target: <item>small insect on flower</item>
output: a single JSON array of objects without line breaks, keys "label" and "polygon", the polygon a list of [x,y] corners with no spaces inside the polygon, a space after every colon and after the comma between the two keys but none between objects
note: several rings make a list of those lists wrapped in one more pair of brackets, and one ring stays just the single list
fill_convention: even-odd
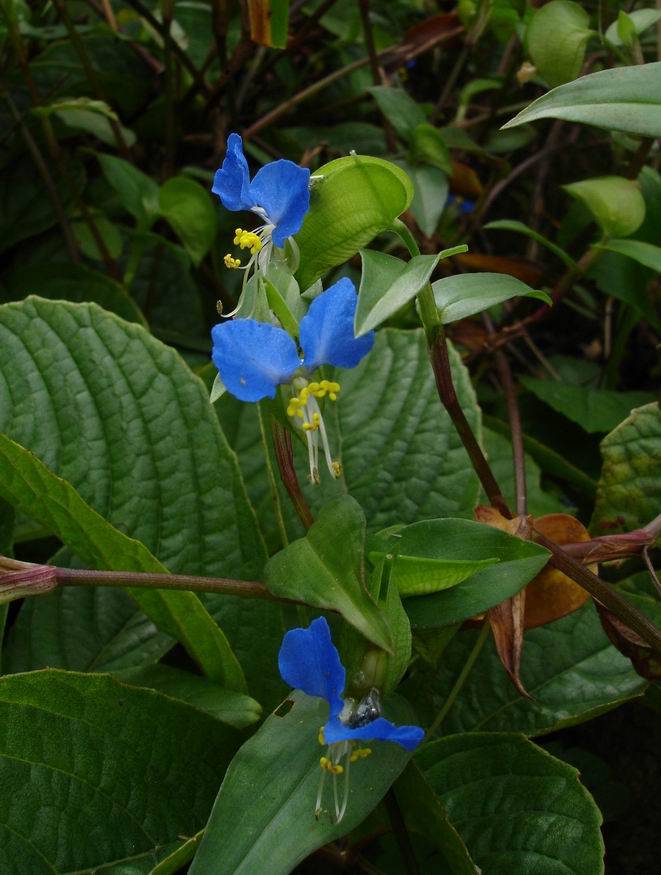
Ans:
[{"label": "small insect on flower", "polygon": [[357,303],[356,289],[349,279],[343,278],[317,297],[299,324],[299,342],[304,355],[300,355],[295,340],[283,328],[251,319],[237,319],[216,325],[212,330],[213,349],[212,358],[228,391],[241,401],[256,402],[267,397],[274,398],[278,385],[290,385],[292,394],[286,410],[294,424],[302,429],[307,443],[311,481],[319,483],[318,462],[320,443],[332,477],[339,477],[341,470],[339,463],[333,459],[319,401],[324,398],[335,401],[341,385],[333,380],[310,380],[313,371],[323,365],[350,368],[356,367],[374,345],[374,331],[357,338],[354,332],[354,320]]},{"label": "small insect on flower", "polygon": [[251,274],[265,272],[271,258],[273,246],[283,247],[287,239],[299,231],[310,204],[310,171],[284,158],[264,165],[251,180],[241,137],[233,132],[228,138],[226,155],[222,165],[215,173],[212,190],[220,199],[224,207],[231,211],[251,211],[260,217],[261,224],[252,231],[236,228],[233,243],[242,250],[248,250],[251,257],[245,265],[229,253],[224,258],[225,265],[231,269],[245,270],[243,290]]},{"label": "small insect on flower", "polygon": [[[292,687],[310,695],[325,699],[329,705],[329,719],[319,732],[319,743],[328,746],[326,754],[320,757],[321,776],[315,811],[317,818],[322,812],[322,799],[327,775],[332,775],[335,822],[339,822],[345,814],[349,796],[349,780],[350,766],[371,754],[371,748],[358,746],[357,742],[374,741],[387,741],[398,744],[410,751],[416,748],[424,736],[424,731],[418,726],[397,726],[382,717],[378,691],[374,688],[358,704],[351,698],[343,698],[346,681],[346,672],[332,639],[327,621],[322,617],[314,620],[307,629],[299,628],[291,630],[285,634],[279,654],[279,669],[284,681]],[[341,774],[344,782],[341,803],[338,791],[338,778]]]}]

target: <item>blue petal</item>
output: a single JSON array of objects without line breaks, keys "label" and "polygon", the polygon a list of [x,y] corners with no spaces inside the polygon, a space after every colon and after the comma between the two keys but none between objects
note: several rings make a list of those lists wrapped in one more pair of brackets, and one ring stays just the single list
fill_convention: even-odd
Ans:
[{"label": "blue petal", "polygon": [[276,246],[282,247],[286,238],[296,233],[300,230],[304,217],[308,210],[310,201],[309,188],[310,170],[299,166],[288,160],[282,159],[267,164],[258,171],[251,184],[250,189],[253,204],[260,206],[265,212],[270,220],[276,227],[272,234],[272,239]]},{"label": "blue petal", "polygon": [[227,389],[240,400],[254,402],[267,397],[274,398],[277,386],[291,381],[294,373],[301,364],[294,341],[283,329],[251,319],[239,319],[218,324],[212,328],[213,351],[212,358]]},{"label": "blue petal", "polygon": [[215,174],[212,188],[212,192],[219,196],[224,207],[230,211],[249,210],[254,206],[255,202],[252,197],[250,187],[249,168],[243,152],[242,139],[238,134],[233,133],[228,137],[226,155],[221,167]]},{"label": "blue petal", "polygon": [[347,278],[342,278],[314,300],[300,324],[300,341],[304,354],[304,364],[311,370],[323,364],[329,364],[339,367],[354,368],[372,348],[375,336],[373,331],[356,339],[354,331],[354,320],[357,303],[357,295],[353,283]]},{"label": "blue petal", "polygon": [[324,740],[328,744],[349,740],[362,740],[366,741],[377,740],[387,741],[398,744],[410,751],[415,749],[424,737],[424,730],[416,726],[397,726],[384,718],[380,717],[365,726],[354,728],[348,727],[340,721],[339,716],[330,719],[324,728]]},{"label": "blue petal", "polygon": [[307,629],[299,628],[291,630],[285,634],[279,654],[279,670],[284,681],[293,688],[301,690],[309,695],[326,699],[329,703],[331,719],[336,718],[343,708],[343,701],[341,695],[344,689],[346,674],[337,650],[332,642],[329,626],[325,618],[319,617],[313,621]]}]

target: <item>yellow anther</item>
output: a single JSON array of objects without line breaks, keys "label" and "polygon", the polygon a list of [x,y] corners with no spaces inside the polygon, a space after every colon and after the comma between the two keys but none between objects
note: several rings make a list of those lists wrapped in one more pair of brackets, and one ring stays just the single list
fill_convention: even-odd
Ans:
[{"label": "yellow anther", "polygon": [[372,752],[372,750],[368,748],[357,748],[351,753],[350,758],[350,762],[354,763],[360,759],[368,757]]},{"label": "yellow anther", "polygon": [[342,473],[342,467],[340,463],[336,461],[332,461],[332,469],[333,475],[336,479],[340,477]]},{"label": "yellow anther", "polygon": [[262,248],[262,243],[260,237],[255,233],[236,228],[236,234],[234,238],[234,244],[239,246],[243,249],[250,249],[252,255],[257,254]]},{"label": "yellow anther", "polygon": [[224,256],[224,260],[225,266],[229,269],[235,269],[241,267],[241,260],[233,257],[229,252]]},{"label": "yellow anther", "polygon": [[320,414],[315,412],[313,415],[311,422],[304,422],[302,426],[305,431],[315,431],[319,429],[321,421],[321,417]]},{"label": "yellow anther", "polygon": [[323,746],[325,745],[324,730],[323,726],[322,726],[319,731],[318,738],[319,744]]},{"label": "yellow anther", "polygon": [[326,770],[332,774],[338,775],[344,772],[343,766],[334,764],[328,757],[322,756],[320,759],[320,767]]}]

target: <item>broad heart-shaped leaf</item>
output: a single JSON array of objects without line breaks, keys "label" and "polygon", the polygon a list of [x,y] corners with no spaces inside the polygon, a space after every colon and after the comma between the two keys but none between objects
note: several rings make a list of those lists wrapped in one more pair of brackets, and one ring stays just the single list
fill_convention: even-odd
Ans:
[{"label": "broad heart-shaped leaf", "polygon": [[651,393],[641,392],[623,392],[572,385],[552,380],[545,380],[522,375],[520,382],[537,397],[557,411],[580,425],[587,432],[607,432],[616,426],[631,413],[632,409],[643,405],[655,398]]},{"label": "broad heart-shaped leaf", "polygon": [[596,505],[590,527],[595,536],[630,530],[646,524],[658,514],[661,503],[661,474],[658,461],[661,438],[661,410],[658,403],[652,403],[633,411],[630,416],[602,440],[601,445],[603,464],[597,491]]},{"label": "broad heart-shaped leaf", "polygon": [[331,268],[345,262],[363,248],[378,234],[388,229],[394,220],[410,205],[413,194],[412,184],[404,171],[396,165],[382,159],[365,156],[351,155],[331,162],[321,167],[315,175],[323,178],[312,188],[310,208],[301,229],[295,238],[300,250],[300,267],[295,277],[304,291]]},{"label": "broad heart-shaped leaf", "polygon": [[558,86],[575,79],[580,73],[583,63],[587,41],[591,35],[589,14],[577,3],[566,0],[553,0],[535,11],[527,30],[527,43],[532,62],[551,88]]},{"label": "broad heart-shaped leaf", "polygon": [[508,128],[545,118],[555,118],[592,125],[609,130],[616,130],[648,137],[661,137],[661,61],[648,64],[616,68],[593,73],[556,88],[536,100],[502,127]]},{"label": "broad heart-shaped leaf", "polygon": [[385,650],[390,651],[392,647],[391,634],[385,617],[367,591],[364,579],[364,558],[365,516],[356,501],[348,495],[333,501],[323,507],[306,536],[292,543],[269,560],[265,569],[265,577],[269,590],[280,597],[303,601],[316,607],[339,611],[345,619],[366,637]]},{"label": "broad heart-shaped leaf", "polygon": [[[329,477],[322,477],[321,487],[307,487],[308,500],[315,506],[340,490],[349,492],[364,509],[370,530],[374,531],[399,523],[410,523],[423,518],[446,516],[471,516],[479,493],[479,484],[454,427],[439,402],[422,329],[411,331],[386,329],[378,332],[374,348],[357,368],[347,371],[335,370],[334,375],[342,386],[338,402],[326,406],[324,412],[332,447],[339,455],[343,471],[340,481],[332,482]],[[480,413],[469,376],[458,355],[450,345],[449,352],[457,395],[474,432],[481,434]],[[301,445],[300,470],[305,471],[307,456]]]},{"label": "broad heart-shaped leaf", "polygon": [[181,240],[195,266],[199,264],[212,246],[216,235],[217,215],[208,192],[197,181],[184,177],[175,177],[166,181],[159,191],[159,205],[162,216],[167,220]]},{"label": "broad heart-shaped leaf", "polygon": [[[253,578],[260,575],[266,552],[234,457],[218,425],[205,390],[175,352],[150,337],[142,328],[124,322],[92,305],[76,305],[32,299],[0,307],[0,371],[3,375],[0,391],[0,428],[35,452],[51,470],[67,479],[87,502],[109,522],[138,539],[172,572]],[[231,625],[231,644],[248,650],[246,628],[223,619],[224,629]],[[240,609],[236,599],[225,599],[225,614],[233,617]],[[276,606],[252,605],[255,614],[280,614]],[[271,665],[278,654],[276,642],[262,653]],[[61,617],[60,635],[69,635]]]},{"label": "broad heart-shaped leaf", "polygon": [[534,290],[514,277],[504,274],[485,272],[483,273],[459,274],[438,280],[432,284],[436,303],[443,323],[447,324],[481,312],[495,305],[519,296],[536,298],[550,305],[551,299],[545,292]]},{"label": "broad heart-shaped leaf", "polygon": [[[70,484],[56,476],[31,453],[0,433],[0,494],[23,512],[36,519],[93,567],[119,571],[128,570],[161,573],[168,571],[141,543],[130,538],[115,529],[82,500]],[[162,631],[183,643],[192,657],[197,660],[209,677],[225,684],[233,689],[245,690],[245,680],[242,670],[225,637],[194,593],[134,588],[130,590],[133,598]]]},{"label": "broad heart-shaped leaf", "polygon": [[534,873],[538,875],[600,875],[604,870],[604,845],[600,830],[602,816],[592,797],[579,781],[579,773],[575,768],[553,757],[521,735],[513,733],[471,733],[438,740],[419,752],[415,759],[446,809],[451,823],[456,827],[478,867],[489,875],[510,875],[514,873]]},{"label": "broad heart-shaped leaf", "polygon": [[355,334],[358,337],[372,330],[389,318],[416,296],[421,289],[427,284],[442,254],[416,256],[405,262],[398,258],[381,252],[361,249],[362,273],[354,324]]},{"label": "broad heart-shaped leaf", "polygon": [[[417,592],[429,591],[437,578],[443,581],[445,571],[451,580],[458,570],[456,560],[464,560],[471,576],[457,579],[441,592],[405,599],[405,607],[414,628],[433,628],[459,622],[477,614],[515,594],[541,570],[548,560],[549,553],[538,545],[515,537],[489,526],[468,520],[444,519],[421,521],[396,532],[388,541],[397,557],[393,564],[393,576],[399,587],[399,575],[403,574],[404,596]],[[406,558],[400,566],[400,550]],[[446,560],[455,560],[447,569]]]},{"label": "broad heart-shaped leaf", "polygon": [[[492,641],[488,641],[480,653],[470,674],[443,722],[444,734],[479,730],[518,731],[530,736],[541,735],[591,719],[644,692],[647,685],[635,672],[630,662],[609,643],[593,605],[589,602],[577,611],[548,625],[526,631],[521,668],[521,680],[533,699],[529,700],[520,696],[503,670]],[[457,634],[445,651],[437,671],[421,666],[406,688],[406,694],[417,708],[425,724],[432,721],[444,703],[475,643],[478,631],[466,630]]]},{"label": "broad heart-shaped leaf", "polygon": [[[316,849],[348,833],[361,822],[378,803],[412,755],[397,744],[373,742],[371,756],[352,766],[347,812],[340,824],[332,824],[325,813],[317,820],[314,813],[321,772],[318,760],[323,750],[318,743],[319,728],[327,719],[327,704],[296,691],[260,728],[241,748],[230,765],[215,803],[205,834],[190,871],[190,875],[253,875],[266,872],[270,875],[287,875],[294,870],[297,864]],[[323,808],[332,810],[332,791],[327,780]]]},{"label": "broad heart-shaped leaf", "polygon": [[645,217],[646,208],[644,199],[637,182],[617,176],[605,176],[577,182],[562,186],[570,195],[580,201],[588,208],[606,236],[620,237],[630,235],[639,228]]},{"label": "broad heart-shaped leaf", "polygon": [[3,677],[0,681],[0,785],[4,788],[0,802],[0,871],[20,875],[105,871],[105,865],[114,864],[112,871],[145,871],[181,841],[181,836],[192,835],[203,826],[227,763],[237,746],[237,734],[196,709],[155,692],[122,684],[104,675],[88,675],[49,670]]},{"label": "broad heart-shaped leaf", "polygon": [[502,544],[500,555],[492,548],[493,539],[488,536],[486,545],[482,545],[482,536],[487,535],[482,524],[462,519],[445,519],[420,522],[375,536],[369,554],[370,561],[376,562],[381,556],[392,554],[391,581],[395,582],[402,596],[423,595],[454,587],[484,567],[498,563],[502,555]]}]

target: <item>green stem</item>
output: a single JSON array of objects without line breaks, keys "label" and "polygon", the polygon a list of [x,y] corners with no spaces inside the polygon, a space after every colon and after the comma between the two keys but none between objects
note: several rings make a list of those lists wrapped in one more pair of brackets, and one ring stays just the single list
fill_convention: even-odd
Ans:
[{"label": "green stem", "polygon": [[454,703],[466,680],[486,641],[490,631],[490,623],[485,619],[482,625],[479,635],[448,696],[444,704],[436,718],[431,725],[427,733],[430,738],[440,727]]},{"label": "green stem", "polygon": [[285,523],[280,497],[271,459],[269,442],[267,436],[264,421],[264,416],[261,402],[257,404],[257,410],[260,434],[267,474],[275,516],[280,536],[281,543],[283,548],[287,546],[289,542],[288,535]]}]

